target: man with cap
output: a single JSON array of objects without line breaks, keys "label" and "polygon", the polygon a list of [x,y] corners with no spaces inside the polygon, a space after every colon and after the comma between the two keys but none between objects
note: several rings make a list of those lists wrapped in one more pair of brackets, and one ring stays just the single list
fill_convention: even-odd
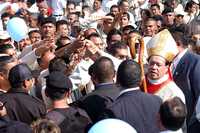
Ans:
[{"label": "man with cap", "polygon": [[29,95],[30,90],[33,86],[34,85],[34,81],[33,76],[29,67],[25,64],[18,64],[11,69],[9,73],[9,77],[8,78],[11,86],[10,90],[6,93],[0,96],[0,99],[3,103],[6,102],[6,104],[5,106],[7,110],[8,115],[10,119],[20,121],[25,123],[30,124],[35,120],[41,117],[44,117],[46,113],[46,109],[44,103],[38,99]]},{"label": "man with cap", "polygon": [[41,21],[41,32],[43,39],[47,39],[52,38],[54,39],[56,34],[56,19],[52,17],[46,17],[48,18],[43,18]]},{"label": "man with cap", "polygon": [[84,131],[87,125],[89,124],[90,120],[86,112],[74,106],[69,106],[67,102],[67,99],[70,95],[70,89],[72,88],[72,84],[69,78],[63,74],[64,73],[57,71],[55,71],[51,73],[50,74],[47,78],[46,83],[46,89],[45,91],[48,97],[52,100],[53,104],[53,109],[48,112],[47,117],[48,118],[51,120],[55,121],[59,126],[61,128],[61,132],[75,132],[84,133]]},{"label": "man with cap", "polygon": [[170,7],[167,7],[163,10],[162,14],[164,22],[164,26],[162,26],[170,30],[171,28],[172,30],[175,26],[174,22],[175,18],[175,16],[174,9]]},{"label": "man with cap", "polygon": [[175,84],[172,78],[170,70],[170,64],[178,52],[176,45],[176,43],[168,30],[165,29],[157,34],[149,41],[147,45],[148,56],[148,71],[146,76],[147,82],[147,89],[148,93],[154,94],[160,96],[163,100],[164,101],[170,98],[172,98],[176,96],[180,98],[185,104],[185,97],[183,93],[179,87]]},{"label": "man with cap", "polygon": [[12,42],[11,43],[11,38],[7,31],[0,31],[0,45],[5,44],[11,44]]}]

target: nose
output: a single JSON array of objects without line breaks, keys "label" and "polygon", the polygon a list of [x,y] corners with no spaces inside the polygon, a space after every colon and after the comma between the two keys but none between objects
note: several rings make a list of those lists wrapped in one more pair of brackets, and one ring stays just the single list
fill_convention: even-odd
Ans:
[{"label": "nose", "polygon": [[156,64],[152,64],[151,67],[152,69],[156,69],[158,66]]}]

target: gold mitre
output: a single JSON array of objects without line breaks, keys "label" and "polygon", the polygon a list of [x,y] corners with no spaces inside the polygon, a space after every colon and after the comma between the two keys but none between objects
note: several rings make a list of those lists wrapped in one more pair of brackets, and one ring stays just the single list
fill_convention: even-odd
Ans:
[{"label": "gold mitre", "polygon": [[147,44],[147,48],[148,56],[149,57],[153,55],[156,55],[161,56],[167,60],[167,61],[171,62],[178,53],[178,49],[175,41],[170,33],[167,29],[164,29],[153,37],[151,39]]}]

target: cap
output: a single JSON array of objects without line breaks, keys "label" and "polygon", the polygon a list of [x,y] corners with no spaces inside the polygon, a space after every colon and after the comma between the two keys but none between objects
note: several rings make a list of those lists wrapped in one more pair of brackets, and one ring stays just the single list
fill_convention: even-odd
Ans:
[{"label": "cap", "polygon": [[37,6],[43,8],[49,8],[48,4],[46,0],[39,0],[41,1],[37,1]]},{"label": "cap", "polygon": [[175,15],[178,16],[184,16],[185,14],[186,13],[182,10],[178,11],[175,11]]},{"label": "cap", "polygon": [[10,38],[10,36],[7,31],[0,31],[0,39],[3,40]]},{"label": "cap", "polygon": [[168,61],[171,62],[178,53],[178,49],[176,43],[171,34],[167,29],[164,29],[153,37],[152,38],[147,44],[147,47],[148,57],[155,55],[156,55],[160,56],[164,58]]},{"label": "cap", "polygon": [[0,54],[0,63],[9,63],[14,61],[14,58],[11,56],[7,54]]},{"label": "cap", "polygon": [[199,4],[199,0],[190,0],[193,2],[197,4]]},{"label": "cap", "polygon": [[173,13],[174,11],[174,9],[170,7],[166,7],[163,11],[162,14],[172,13],[171,12]]},{"label": "cap", "polygon": [[62,72],[56,71],[53,72],[49,74],[51,75],[47,76],[46,83],[47,88],[46,89],[47,94],[52,93],[59,93],[57,92],[63,93],[67,91],[69,91],[70,88],[72,88],[72,83],[70,79],[65,75]]},{"label": "cap", "polygon": [[11,84],[16,84],[21,82],[25,80],[33,78],[33,76],[31,72],[31,69],[27,66],[29,65],[25,64],[21,63],[23,64],[19,64],[15,66],[10,70],[9,74],[9,78],[8,78]]},{"label": "cap", "polygon": [[41,26],[47,23],[51,23],[55,25],[56,25],[56,19],[53,17],[46,17],[48,18],[43,18],[41,21]]}]

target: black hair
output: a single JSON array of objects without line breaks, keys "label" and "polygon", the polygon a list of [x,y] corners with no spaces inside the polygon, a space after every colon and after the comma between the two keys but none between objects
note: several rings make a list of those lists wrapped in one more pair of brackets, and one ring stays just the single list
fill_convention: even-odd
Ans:
[{"label": "black hair", "polygon": [[115,28],[111,30],[107,35],[106,41],[108,45],[109,44],[112,36],[114,35],[118,35],[122,36],[122,35],[121,31]]},{"label": "black hair", "polygon": [[92,37],[99,37],[101,36],[97,33],[91,33],[90,35],[85,38],[90,40]]},{"label": "black hair", "polygon": [[132,25],[128,25],[122,28],[122,33],[123,33],[128,30],[130,30],[130,31],[135,29]]},{"label": "black hair", "polygon": [[68,22],[65,20],[60,20],[56,22],[56,28],[57,30],[59,26],[62,25],[68,25]]},{"label": "black hair", "polygon": [[110,11],[112,8],[118,8],[119,10],[119,6],[117,5],[113,5],[110,7]]},{"label": "black hair", "polygon": [[[55,101],[56,100],[60,100],[64,98],[65,98],[66,94],[69,90],[68,88],[68,91],[62,88],[58,88],[54,87],[46,86],[46,88],[45,92],[48,97],[52,100]],[[55,91],[55,90],[59,90],[60,91]],[[51,89],[52,88],[54,89]]]},{"label": "black hair", "polygon": [[71,4],[75,5],[74,6],[75,8],[76,4],[76,3],[72,1],[68,1],[67,4],[67,6]]},{"label": "black hair", "polygon": [[139,34],[137,35],[141,35],[140,31],[136,29],[132,30],[129,32],[129,34],[134,33]]},{"label": "black hair", "polygon": [[9,44],[2,44],[4,45],[0,45],[0,54],[6,54],[6,50],[14,48],[13,47],[13,46]]},{"label": "black hair", "polygon": [[137,87],[140,85],[141,79],[141,69],[139,64],[133,60],[132,59],[128,59],[128,60],[123,61],[120,65],[117,72],[117,83],[119,83],[122,87],[126,88],[130,88]]},{"label": "black hair", "polygon": [[50,73],[54,71],[60,71],[64,73],[66,69],[66,64],[64,60],[64,59],[56,57],[50,61],[49,66],[48,68]]},{"label": "black hair", "polygon": [[130,16],[129,13],[125,12],[123,14],[122,12],[122,17],[124,17],[124,16],[128,18],[128,20],[130,20]]},{"label": "black hair", "polygon": [[1,15],[1,19],[5,18],[6,17],[11,17],[12,15],[6,12]]},{"label": "black hair", "polygon": [[153,4],[152,3],[151,8],[154,6],[158,8],[160,11],[160,5],[158,4]]},{"label": "black hair", "polygon": [[175,97],[171,99],[166,101],[162,104],[161,105],[159,111],[161,121],[163,126],[169,130],[175,131],[181,128],[184,123],[185,119],[187,115],[187,110],[185,105],[181,100],[179,97]]},{"label": "black hair", "polygon": [[142,9],[141,12],[142,15],[143,11],[148,18],[152,17],[151,11],[147,9]]},{"label": "black hair", "polygon": [[120,41],[117,42],[111,45],[110,49],[109,50],[109,54],[110,52],[113,56],[117,53],[117,49],[128,49],[127,45],[124,43]]},{"label": "black hair", "polygon": [[100,83],[105,83],[109,81],[109,83],[111,79],[112,80],[115,74],[115,72],[114,65],[111,59],[107,57],[101,56],[103,57],[101,57],[95,61],[95,62],[89,69],[89,73],[91,76],[96,78],[99,82]]},{"label": "black hair", "polygon": [[118,5],[120,6],[124,3],[122,2],[128,2],[128,0],[121,0]]},{"label": "black hair", "polygon": [[156,15],[152,17],[154,20],[163,22],[163,17],[160,15]]},{"label": "black hair", "polygon": [[32,35],[30,34],[37,33],[41,35],[41,32],[38,30],[31,30],[28,34],[29,37]]},{"label": "black hair", "polygon": [[150,17],[144,22],[147,23],[148,21],[152,21],[156,22],[157,21],[153,18],[155,17]]},{"label": "black hair", "polygon": [[6,65],[9,63],[13,62],[15,60],[12,56],[6,55],[4,56],[0,56],[0,72],[4,73],[6,76],[8,74],[8,70],[6,69]]},{"label": "black hair", "polygon": [[174,39],[177,43],[177,45],[182,46],[180,47],[187,48],[188,47],[188,43],[189,39],[184,35],[184,33],[175,29],[172,31],[171,32],[171,33]]}]

